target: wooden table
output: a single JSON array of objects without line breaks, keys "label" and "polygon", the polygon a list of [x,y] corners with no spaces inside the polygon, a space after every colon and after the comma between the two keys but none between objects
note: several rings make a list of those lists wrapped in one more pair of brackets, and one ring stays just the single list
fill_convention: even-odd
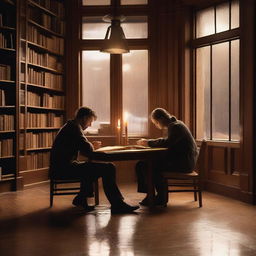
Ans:
[{"label": "wooden table", "polygon": [[155,193],[153,184],[152,179],[152,164],[154,160],[160,157],[163,157],[167,152],[167,148],[150,148],[140,149],[132,148],[132,147],[128,149],[114,150],[108,151],[109,150],[103,151],[96,151],[90,156],[90,160],[102,161],[107,162],[122,161],[139,160],[143,160],[148,162],[147,178],[148,189],[147,194],[149,201],[149,205],[153,206],[153,201]]}]

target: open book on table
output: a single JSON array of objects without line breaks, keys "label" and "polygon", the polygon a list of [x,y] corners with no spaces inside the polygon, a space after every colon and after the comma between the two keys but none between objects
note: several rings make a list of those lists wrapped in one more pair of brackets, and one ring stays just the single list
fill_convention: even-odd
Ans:
[{"label": "open book on table", "polygon": [[147,149],[151,147],[149,147],[138,145],[127,145],[125,146],[108,146],[102,147],[96,150],[98,152],[115,151],[122,150],[137,149]]}]

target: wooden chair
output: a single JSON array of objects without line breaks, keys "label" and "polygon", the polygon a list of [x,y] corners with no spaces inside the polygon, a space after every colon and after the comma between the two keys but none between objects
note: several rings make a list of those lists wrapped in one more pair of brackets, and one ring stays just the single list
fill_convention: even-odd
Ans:
[{"label": "wooden chair", "polygon": [[[60,196],[63,195],[77,195],[80,190],[80,179],[57,179],[51,178],[50,181],[50,207],[54,206],[53,205],[53,197],[56,195]],[[95,205],[98,205],[99,203],[99,196],[98,183],[98,179],[94,184],[94,195]]]},{"label": "wooden chair", "polygon": [[199,200],[199,207],[202,207],[202,198],[201,177],[201,169],[203,165],[203,163],[206,147],[206,142],[204,139],[201,144],[199,153],[198,158],[196,164],[196,168],[191,173],[171,172],[164,172],[163,174],[165,181],[165,187],[167,202],[168,200],[168,193],[177,192],[193,192],[194,194],[194,199],[196,202],[198,198]]}]

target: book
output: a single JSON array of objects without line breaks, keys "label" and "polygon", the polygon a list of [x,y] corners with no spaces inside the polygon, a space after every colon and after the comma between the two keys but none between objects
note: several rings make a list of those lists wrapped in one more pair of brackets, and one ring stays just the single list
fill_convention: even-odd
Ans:
[{"label": "book", "polygon": [[108,146],[102,147],[94,151],[101,152],[108,152],[113,151],[124,150],[139,149],[148,149],[151,147],[147,147],[139,145],[129,145],[125,146]]}]

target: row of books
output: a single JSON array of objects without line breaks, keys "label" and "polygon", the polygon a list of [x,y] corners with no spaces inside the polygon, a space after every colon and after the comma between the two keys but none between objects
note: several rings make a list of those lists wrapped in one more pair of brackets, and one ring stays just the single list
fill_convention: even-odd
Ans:
[{"label": "row of books", "polygon": [[26,127],[27,128],[42,128],[53,127],[58,128],[62,126],[64,119],[62,115],[57,115],[54,113],[35,113],[27,112],[26,117],[26,125],[25,122],[25,114],[23,113],[20,114],[20,127],[22,128]]},{"label": "row of books", "polygon": [[10,139],[6,139],[0,140],[0,157],[5,157],[14,155],[13,154],[13,140],[11,137]]},{"label": "row of books", "polygon": [[28,67],[28,83],[34,84],[47,87],[48,88],[56,89],[58,90],[62,90],[63,88],[63,79],[62,75],[55,74],[47,72],[41,71],[36,70],[36,69]]},{"label": "row of books", "polygon": [[29,63],[30,63],[42,66],[53,69],[60,72],[63,70],[63,65],[59,60],[58,62],[58,58],[47,53],[40,53],[30,48],[28,48],[28,51],[27,51]]},{"label": "row of books", "polygon": [[65,31],[65,22],[56,17],[43,13],[39,10],[32,8],[30,8],[29,11],[29,18],[34,22],[44,27],[45,28],[54,32],[61,35],[64,35]]},{"label": "row of books", "polygon": [[10,65],[0,64],[0,80],[11,80],[11,69]]},{"label": "row of books", "polygon": [[40,94],[29,91],[27,91],[27,105],[31,106],[35,106],[51,108],[63,109],[64,107],[64,98],[63,96],[55,95],[51,95],[46,93]]},{"label": "row of books", "polygon": [[14,115],[10,115],[2,114],[4,115],[0,115],[0,131],[7,131],[14,130]]},{"label": "row of books", "polygon": [[53,35],[51,36],[47,36],[41,33],[40,32],[36,27],[32,26],[28,26],[28,41],[35,43],[42,46],[55,53],[62,55],[64,54],[64,39]]},{"label": "row of books", "polygon": [[5,48],[14,49],[14,41],[13,34],[11,33],[1,33],[0,31],[0,48]]},{"label": "row of books", "polygon": [[26,133],[26,137],[25,144],[27,149],[45,148],[50,147],[51,147],[54,140],[56,136],[57,132],[56,131],[53,131],[49,132],[42,132],[38,133],[32,132],[28,132]]},{"label": "row of books", "polygon": [[58,16],[62,18],[65,16],[65,11],[64,7],[63,2],[50,0],[34,0],[30,2],[34,2],[51,11],[57,15]]},{"label": "row of books", "polygon": [[50,152],[44,152],[34,153],[34,152],[26,156],[27,160],[27,164],[26,169],[29,170],[37,169],[42,168],[48,167],[49,165]]}]

